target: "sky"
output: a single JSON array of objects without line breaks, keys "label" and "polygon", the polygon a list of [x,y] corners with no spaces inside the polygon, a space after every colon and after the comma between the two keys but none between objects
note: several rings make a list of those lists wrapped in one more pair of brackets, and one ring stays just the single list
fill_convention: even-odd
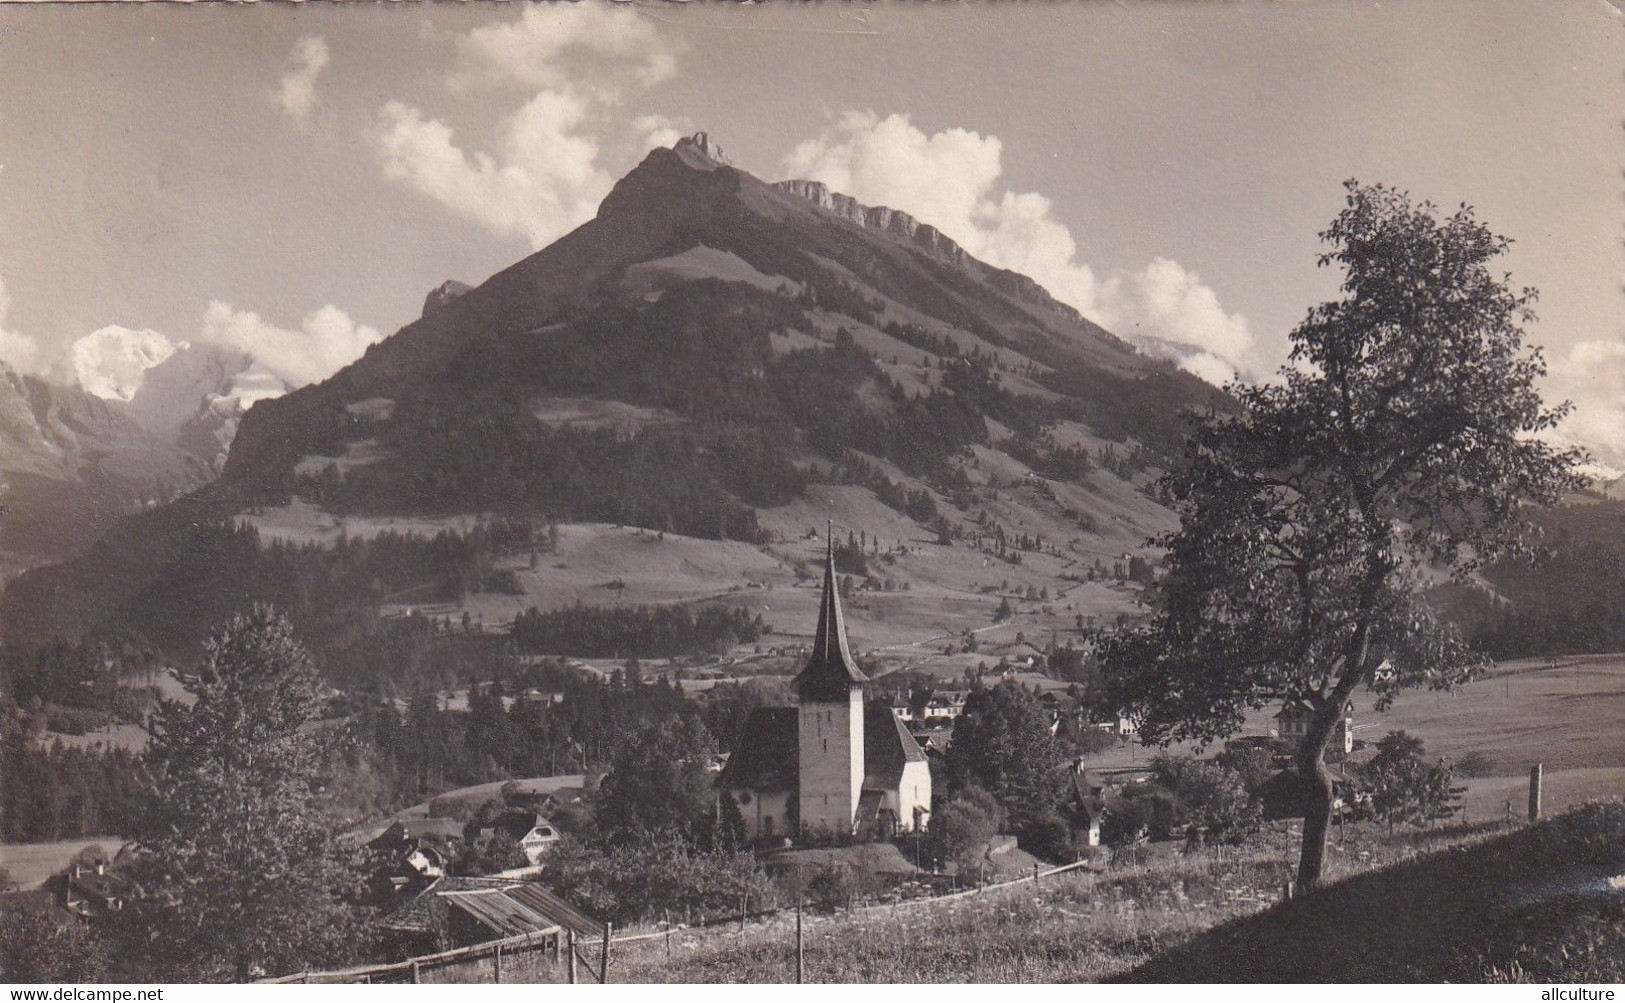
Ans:
[{"label": "sky", "polygon": [[1389,183],[1447,208],[1466,202],[1515,245],[1504,260],[1516,283],[1540,289],[1539,319],[1528,331],[1550,362],[1547,397],[1577,405],[1563,431],[1614,468],[1625,468],[1625,224],[1621,115],[1625,105],[1625,47],[1619,11],[1605,2],[852,5],[577,4],[0,6],[0,361],[120,397],[180,342],[216,342],[248,349],[286,387],[322,379],[419,314],[425,294],[448,278],[475,283],[591,218],[601,197],[654,146],[705,129],[738,166],[768,180],[802,176],[931,222],[985,261],[1023,271],[1119,335],[1178,345],[1183,365],[1210,380],[1265,377],[1283,362],[1291,330],[1313,304],[1337,295],[1337,275],[1316,266],[1319,234],[1342,207],[1344,179]]}]

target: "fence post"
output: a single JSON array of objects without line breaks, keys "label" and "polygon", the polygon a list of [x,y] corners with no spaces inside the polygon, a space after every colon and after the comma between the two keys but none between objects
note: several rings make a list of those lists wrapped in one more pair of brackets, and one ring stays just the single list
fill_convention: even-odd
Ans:
[{"label": "fence post", "polygon": [[502,984],[502,948],[500,943],[494,948],[494,980],[496,984]]},{"label": "fence post", "polygon": [[1283,900],[1290,900],[1294,897],[1295,883],[1294,879],[1288,879],[1283,886]]},{"label": "fence post", "polygon": [[739,929],[742,933],[745,928],[746,919],[748,912],[748,891],[742,894],[741,910],[739,922]]},{"label": "fence post", "polygon": [[577,963],[575,937],[575,932],[573,928],[567,931],[567,958],[568,984],[577,984]]},{"label": "fence post", "polygon": [[418,961],[414,960],[411,963],[411,984],[420,984],[420,967]]},{"label": "fence post", "polygon": [[803,927],[803,910],[801,897],[798,895],[796,911],[796,984],[802,984],[804,980],[804,950]]},{"label": "fence post", "polygon": [[1032,879],[1035,885],[1038,883],[1040,874],[1040,865],[1035,862],[1032,867],[1033,875]]},{"label": "fence post", "polygon": [[610,961],[610,948],[613,926],[612,922],[606,921],[604,929],[600,958],[600,984],[608,984],[608,968]]},{"label": "fence post", "polygon": [[671,957],[672,949],[672,924],[670,910],[665,910],[665,952],[668,959]]},{"label": "fence post", "polygon": [[1536,822],[1540,819],[1543,770],[1543,764],[1536,763],[1530,770],[1528,802],[1528,819],[1530,823]]}]

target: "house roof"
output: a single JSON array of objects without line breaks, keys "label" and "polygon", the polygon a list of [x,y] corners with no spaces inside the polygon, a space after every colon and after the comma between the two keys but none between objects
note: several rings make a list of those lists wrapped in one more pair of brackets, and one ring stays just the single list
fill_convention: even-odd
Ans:
[{"label": "house roof", "polygon": [[444,893],[440,896],[450,908],[461,911],[493,932],[495,939],[553,930],[557,925],[544,915],[530,908],[502,888],[485,888]]},{"label": "house roof", "polygon": [[538,826],[550,826],[549,822],[540,814],[524,811],[512,811],[502,814],[490,827],[512,839],[522,839]]},{"label": "house roof", "polygon": [[805,666],[791,684],[802,700],[845,700],[852,689],[860,687],[869,680],[855,663],[849,648],[839,594],[836,583],[833,553],[833,532],[827,535],[827,548],[822,600],[812,651]]},{"label": "house roof", "polygon": [[873,822],[878,819],[885,793],[881,790],[865,790],[861,792],[859,801],[856,811],[856,822],[861,823]]},{"label": "house roof", "polygon": [[754,709],[748,717],[739,742],[715,781],[716,787],[762,791],[793,791],[798,789],[799,761],[798,734],[798,710],[793,707],[771,707]]},{"label": "house roof", "polygon": [[1068,806],[1074,818],[1085,823],[1100,820],[1105,815],[1105,799],[1095,792],[1104,785],[1097,786],[1098,778],[1086,773],[1071,775],[1071,796]]},{"label": "house roof", "polygon": [[539,883],[526,881],[508,889],[507,894],[535,912],[545,916],[556,925],[591,939],[600,939],[604,931],[604,923],[595,919],[570,902],[548,890]]},{"label": "house roof", "polygon": [[386,918],[388,928],[403,930],[426,930],[432,927],[430,908],[440,898],[502,936],[541,931],[557,926],[591,938],[601,938],[605,925],[535,882],[485,877],[443,877],[426,887]]}]

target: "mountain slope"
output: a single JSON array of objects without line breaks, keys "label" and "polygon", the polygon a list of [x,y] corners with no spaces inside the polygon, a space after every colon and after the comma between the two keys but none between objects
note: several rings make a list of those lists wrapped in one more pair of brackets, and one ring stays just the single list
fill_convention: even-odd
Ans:
[{"label": "mountain slope", "polygon": [[21,567],[69,558],[89,547],[118,517],[171,498],[202,483],[209,474],[206,464],[149,432],[121,412],[120,407],[78,389],[54,385],[36,377],[19,375],[0,363],[0,501],[9,509],[0,524],[0,575]]},{"label": "mountain slope", "polygon": [[[81,562],[28,575],[5,594],[0,627],[17,637],[117,623],[137,629],[158,617],[159,581],[214,580],[206,606],[254,591],[216,565],[199,570],[197,525],[301,502],[343,517],[439,517],[481,513],[642,526],[688,536],[783,547],[805,529],[813,495],[833,505],[832,488],[858,490],[881,504],[823,510],[858,531],[975,540],[957,559],[969,570],[1011,547],[1063,565],[1119,557],[1169,517],[1135,489],[1180,435],[1184,408],[1224,405],[1223,394],[1166,363],[1151,360],[1055,301],[1027,278],[977,262],[929,226],[890,210],[865,208],[810,183],[767,184],[728,165],[702,135],[653,152],[606,197],[595,219],[469,291],[447,286],[430,294],[424,314],[327,381],[258,404],[243,417],[220,478],[186,501],[122,525]],[[160,642],[189,643],[194,632],[178,628]]]}]

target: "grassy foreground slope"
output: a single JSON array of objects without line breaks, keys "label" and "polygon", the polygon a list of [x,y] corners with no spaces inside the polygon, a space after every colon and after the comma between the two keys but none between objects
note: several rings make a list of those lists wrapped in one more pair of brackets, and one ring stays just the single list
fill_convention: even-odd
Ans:
[{"label": "grassy foreground slope", "polygon": [[[1314,898],[1277,902],[1291,863],[1280,841],[1262,839],[1252,847],[1167,855],[1100,874],[1074,873],[943,902],[911,904],[806,920],[804,977],[811,982],[1043,982],[1098,981],[1207,982],[1517,981],[1616,982],[1625,976],[1625,892],[1607,880],[1625,872],[1625,803],[1585,805],[1533,827],[1462,826],[1398,835],[1390,841],[1372,826],[1354,829],[1328,860],[1332,883]],[[619,949],[610,974],[614,982],[782,982],[794,979],[794,921],[784,917],[741,932],[682,933],[669,958],[659,940]]]},{"label": "grassy foreground slope", "polygon": [[1584,804],[1553,819],[1494,838],[1455,846],[1400,865],[1346,878],[1313,897],[1287,902],[1260,914],[1223,923],[1179,945],[1128,973],[1125,980],[1156,982],[1466,982],[1509,981],[1615,983],[1625,980],[1625,802]]}]

